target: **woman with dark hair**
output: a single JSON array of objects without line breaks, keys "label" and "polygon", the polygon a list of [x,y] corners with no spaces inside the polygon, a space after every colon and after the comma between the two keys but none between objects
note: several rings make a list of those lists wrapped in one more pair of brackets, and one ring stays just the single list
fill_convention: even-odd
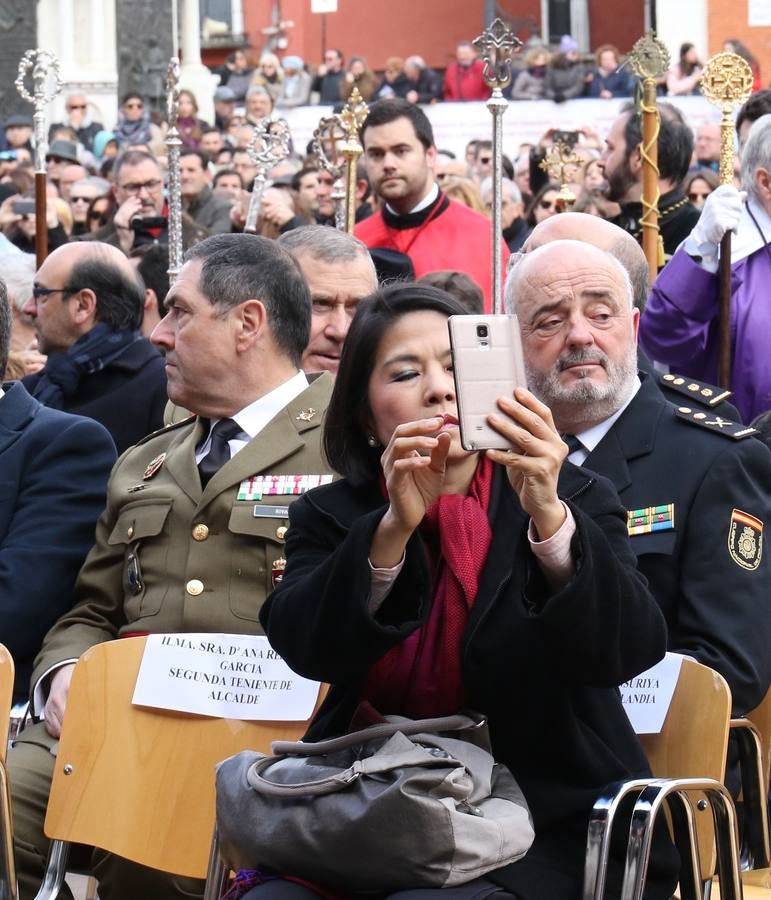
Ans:
[{"label": "woman with dark hair", "polygon": [[679,96],[700,93],[699,84],[703,67],[698,58],[697,50],[693,44],[686,42],[681,45],[680,49],[679,60],[668,72],[666,80],[667,93],[671,96]]},{"label": "woman with dark hair", "polygon": [[524,215],[528,225],[532,228],[545,219],[557,214],[557,198],[561,187],[555,182],[550,181],[543,185],[533,198],[525,211]]},{"label": "woman with dark hair", "polygon": [[691,203],[699,209],[703,208],[707,198],[719,185],[719,178],[717,174],[710,169],[703,168],[698,170],[687,179],[684,185],[685,193]]},{"label": "woman with dark hair", "polygon": [[[263,607],[260,618],[273,647],[298,674],[332,684],[306,738],[314,740],[346,732],[361,704],[369,711],[423,718],[474,708],[488,718],[493,754],[517,778],[530,807],[537,838],[525,858],[453,890],[452,898],[536,900],[580,897],[588,815],[600,790],[611,781],[647,775],[646,760],[623,709],[616,686],[657,661],[665,653],[665,627],[661,613],[637,570],[627,537],[626,514],[609,483],[564,461],[568,450],[554,428],[550,410],[523,388],[500,400],[488,423],[512,443],[512,451],[469,452],[461,447],[447,318],[466,312],[456,300],[432,286],[403,283],[384,288],[360,304],[346,340],[325,425],[325,452],[343,480],[304,495],[292,505],[286,544],[287,567],[281,583]],[[314,887],[278,878],[251,890],[249,899],[317,898]],[[670,898],[673,880],[657,858],[646,898]],[[610,880],[617,891],[623,860],[612,862]],[[426,900],[448,894],[420,891]]]},{"label": "woman with dark hair", "polygon": [[189,89],[181,89],[179,93],[179,100],[177,125],[184,148],[199,149],[201,137],[204,129],[208,127],[207,123],[198,117],[198,105],[194,94]]}]

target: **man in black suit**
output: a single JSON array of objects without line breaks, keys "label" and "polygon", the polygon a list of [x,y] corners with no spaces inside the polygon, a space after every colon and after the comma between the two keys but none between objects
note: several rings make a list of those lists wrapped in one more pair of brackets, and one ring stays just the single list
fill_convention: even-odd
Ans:
[{"label": "man in black suit", "polygon": [[505,289],[509,308],[519,314],[530,388],[551,407],[554,419],[571,450],[569,460],[611,479],[629,513],[629,535],[641,569],[665,615],[669,631],[669,649],[689,655],[721,672],[732,689],[735,713],[745,712],[759,703],[769,686],[771,568],[763,547],[763,530],[771,512],[771,453],[753,436],[756,431],[683,401],[678,407],[667,402],[651,376],[637,371],[636,340],[639,312],[632,306],[632,287],[627,272],[611,254],[583,242],[558,240],[534,250],[512,269]]},{"label": "man in black suit", "polygon": [[23,382],[32,395],[44,405],[90,417],[102,423],[111,434],[120,453],[163,425],[163,411],[167,400],[164,356],[139,332],[144,302],[144,293],[133,267],[121,251],[108,244],[94,241],[65,244],[49,255],[36,274],[31,298],[24,307],[24,312],[34,317],[39,351],[48,355],[47,363],[40,372],[25,377]]},{"label": "man in black suit", "polygon": [[[69,608],[71,591],[77,574],[93,541],[95,524],[104,507],[107,481],[116,456],[113,442],[104,428],[94,421],[40,406],[17,381],[0,386],[0,640],[13,655],[16,668],[14,699],[25,698],[34,659],[50,626]],[[4,282],[0,281],[0,372],[6,369],[12,318]]]}]

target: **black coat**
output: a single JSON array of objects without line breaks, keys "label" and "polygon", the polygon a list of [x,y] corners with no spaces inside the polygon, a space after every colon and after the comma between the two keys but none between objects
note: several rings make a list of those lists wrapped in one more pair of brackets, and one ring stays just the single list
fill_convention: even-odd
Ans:
[{"label": "black coat", "polygon": [[[525,900],[578,898],[580,892],[588,813],[602,787],[615,780],[647,775],[647,763],[620,702],[616,686],[660,660],[667,641],[663,618],[636,568],[626,534],[626,515],[607,482],[567,463],[560,476],[559,493],[569,504],[578,525],[572,548],[577,570],[569,584],[551,597],[527,542],[528,520],[501,469],[496,468],[490,511],[493,539],[462,644],[464,684],[470,705],[488,716],[494,755],[513,771],[530,805],[537,837],[525,859],[489,875]],[[432,597],[431,579],[422,540],[416,533],[409,541],[403,569],[374,617],[368,607],[370,576],[368,557],[373,533],[386,509],[377,484],[357,489],[342,481],[308,493],[292,505],[286,550],[288,565],[282,582],[263,607],[260,617],[272,645],[299,674],[333,684],[328,697],[309,731],[310,740],[346,731],[359,698],[362,682],[373,663],[426,620]],[[659,884],[647,897],[670,897],[672,883]]]},{"label": "black coat", "polygon": [[[163,412],[168,399],[166,388],[165,359],[147,338],[140,338],[128,347],[126,351],[100,371],[83,376],[75,394],[65,398],[62,408],[66,411],[94,419],[102,424],[110,433],[120,454],[147,435],[163,426]],[[32,395],[40,376],[36,373],[25,377],[22,382]]]},{"label": "black coat", "polygon": [[[708,428],[678,416],[676,408],[666,401],[650,376],[644,378],[639,393],[582,465],[612,480],[627,510],[674,503],[674,529],[631,536],[632,548],[666,619],[669,633],[668,648],[691,656],[722,673],[731,687],[735,713],[746,712],[759,703],[767,691],[771,674],[771,618],[768,605],[771,594],[771,565],[765,552],[755,570],[740,567],[728,550],[733,510],[739,510],[767,524],[771,515],[771,452],[752,436],[736,441],[729,436],[730,429]],[[717,420],[713,410],[703,422]]]}]

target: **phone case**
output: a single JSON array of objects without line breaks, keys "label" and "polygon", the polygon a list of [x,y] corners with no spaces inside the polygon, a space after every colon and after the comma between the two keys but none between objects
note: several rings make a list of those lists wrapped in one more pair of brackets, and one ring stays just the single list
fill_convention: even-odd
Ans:
[{"label": "phone case", "polygon": [[488,414],[498,411],[497,399],[502,396],[511,397],[516,386],[526,386],[526,377],[519,325],[516,315],[464,315],[449,317],[448,322],[452,350],[461,442],[464,449],[475,451],[485,449],[509,449],[512,445],[486,423]]}]

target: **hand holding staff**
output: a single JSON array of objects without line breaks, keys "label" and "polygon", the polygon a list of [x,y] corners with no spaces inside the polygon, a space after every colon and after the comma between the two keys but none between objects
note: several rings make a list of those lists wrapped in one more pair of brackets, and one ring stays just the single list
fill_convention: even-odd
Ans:
[{"label": "hand holding staff", "polygon": [[[15,84],[21,97],[34,105],[33,121],[35,138],[35,203],[36,225],[36,261],[38,268],[46,258],[48,250],[48,235],[46,219],[46,158],[48,147],[48,139],[45,108],[62,90],[58,59],[49,51],[34,49],[26,52],[20,61],[17,78]],[[32,70],[33,92],[32,96],[26,89],[25,78]]]},{"label": "hand holding staff", "polygon": [[[734,140],[732,114],[734,108],[744,103],[751,93],[753,80],[752,70],[747,62],[734,53],[718,53],[706,63],[702,73],[701,90],[708,100],[721,108],[722,113],[721,128],[720,176],[721,184],[730,184],[733,179]],[[721,240],[720,261],[720,336],[719,385],[725,389],[730,389],[732,363],[730,337],[731,311],[731,233],[728,229]]]}]

